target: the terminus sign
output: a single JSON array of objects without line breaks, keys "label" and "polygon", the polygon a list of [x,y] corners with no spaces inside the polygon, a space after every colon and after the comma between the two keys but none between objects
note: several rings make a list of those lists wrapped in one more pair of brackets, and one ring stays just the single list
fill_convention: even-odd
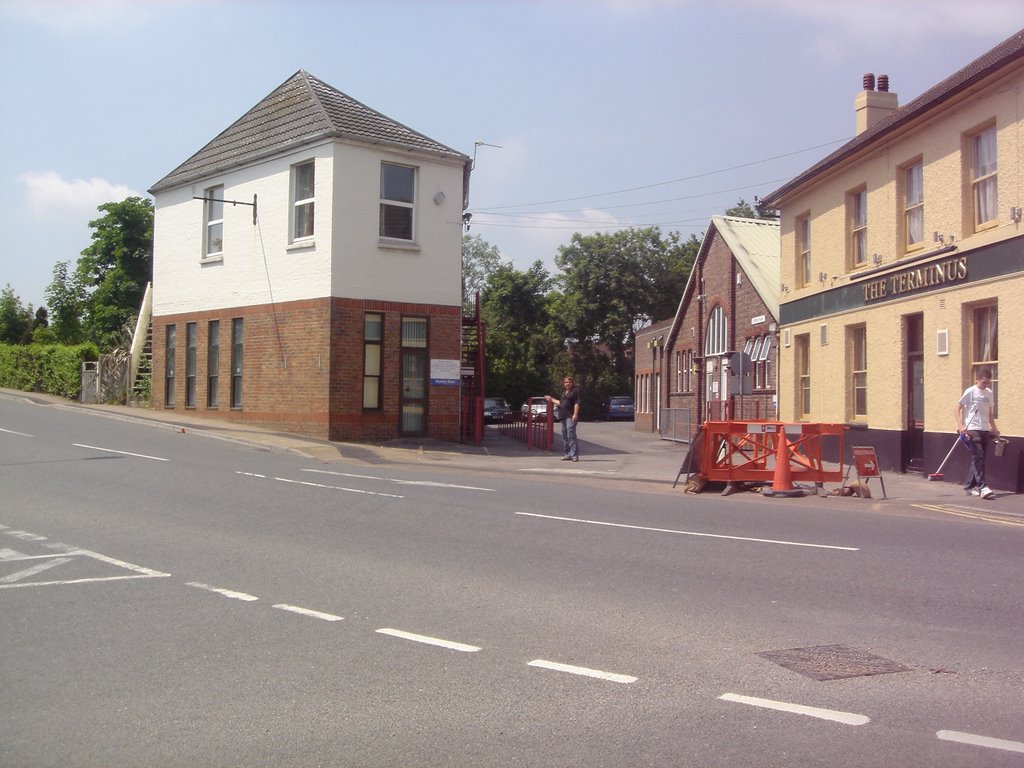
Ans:
[{"label": "the terminus sign", "polygon": [[877,280],[870,281],[862,285],[864,304],[941,285],[965,280],[967,276],[967,260],[965,256],[960,256],[913,269],[901,271]]}]

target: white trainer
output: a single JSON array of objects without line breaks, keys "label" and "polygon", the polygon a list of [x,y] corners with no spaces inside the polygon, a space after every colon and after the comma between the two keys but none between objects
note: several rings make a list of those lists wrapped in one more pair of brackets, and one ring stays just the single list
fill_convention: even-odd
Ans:
[{"label": "white trainer", "polygon": [[979,495],[984,499],[991,499],[995,497],[994,493],[988,486],[984,486],[979,489]]}]

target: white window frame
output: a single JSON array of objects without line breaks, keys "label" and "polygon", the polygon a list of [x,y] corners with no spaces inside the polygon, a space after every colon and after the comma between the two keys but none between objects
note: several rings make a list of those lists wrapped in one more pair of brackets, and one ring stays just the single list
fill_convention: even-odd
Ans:
[{"label": "white window frame", "polygon": [[849,402],[850,418],[856,418],[867,417],[867,402],[868,390],[867,386],[868,366],[867,355],[868,357],[867,334],[865,324],[848,327],[850,373],[849,378]]},{"label": "white window frame", "polygon": [[797,271],[797,285],[804,288],[811,283],[811,238],[810,215],[806,214],[797,219],[797,248],[798,252]]},{"label": "white window frame", "polygon": [[971,191],[974,215],[974,229],[983,229],[996,223],[998,215],[998,155],[996,127],[992,125],[976,133],[970,138],[971,158]]},{"label": "white window frame", "polygon": [[907,251],[922,247],[924,240],[924,199],[923,176],[923,161],[920,160],[904,168],[903,189],[905,244]]},{"label": "white window frame", "polygon": [[[290,228],[291,242],[302,242],[310,240],[315,236],[315,160],[311,159],[291,166],[291,215]],[[307,189],[302,176],[308,168],[311,176]]]},{"label": "white window frame", "polygon": [[854,269],[862,267],[868,263],[867,244],[868,218],[867,191],[866,187],[849,193],[848,199],[850,228],[850,250],[849,255],[850,267]]},{"label": "white window frame", "polygon": [[214,259],[223,256],[224,222],[224,185],[217,185],[204,190],[204,232],[203,259]]},{"label": "white window frame", "polygon": [[[408,243],[415,243],[417,232],[416,207],[418,176],[418,167],[385,161],[381,162],[380,175],[379,235],[382,241]],[[394,194],[394,190],[388,189],[386,174],[389,168],[400,169],[410,172],[412,177],[407,200]],[[396,210],[408,210],[408,237],[397,234],[389,225],[389,212]]]}]

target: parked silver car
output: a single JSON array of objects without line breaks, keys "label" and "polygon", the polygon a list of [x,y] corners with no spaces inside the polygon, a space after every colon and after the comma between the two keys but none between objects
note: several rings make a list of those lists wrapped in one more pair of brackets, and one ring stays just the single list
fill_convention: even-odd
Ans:
[{"label": "parked silver car", "polygon": [[[524,416],[531,411],[533,419],[541,419],[546,418],[548,408],[548,404],[545,397],[530,397],[527,402],[523,404],[521,411]],[[554,421],[560,421],[559,407],[556,401],[554,405]]]}]

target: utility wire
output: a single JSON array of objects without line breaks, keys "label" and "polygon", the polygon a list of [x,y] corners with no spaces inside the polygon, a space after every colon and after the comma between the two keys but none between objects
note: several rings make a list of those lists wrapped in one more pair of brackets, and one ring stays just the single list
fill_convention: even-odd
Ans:
[{"label": "utility wire", "polygon": [[538,202],[498,206],[489,206],[488,211],[537,206],[568,202],[615,195],[688,181],[744,168],[793,156],[818,149],[849,141],[849,138],[844,138],[767,158],[753,161],[677,179],[665,181],[619,190]]}]

